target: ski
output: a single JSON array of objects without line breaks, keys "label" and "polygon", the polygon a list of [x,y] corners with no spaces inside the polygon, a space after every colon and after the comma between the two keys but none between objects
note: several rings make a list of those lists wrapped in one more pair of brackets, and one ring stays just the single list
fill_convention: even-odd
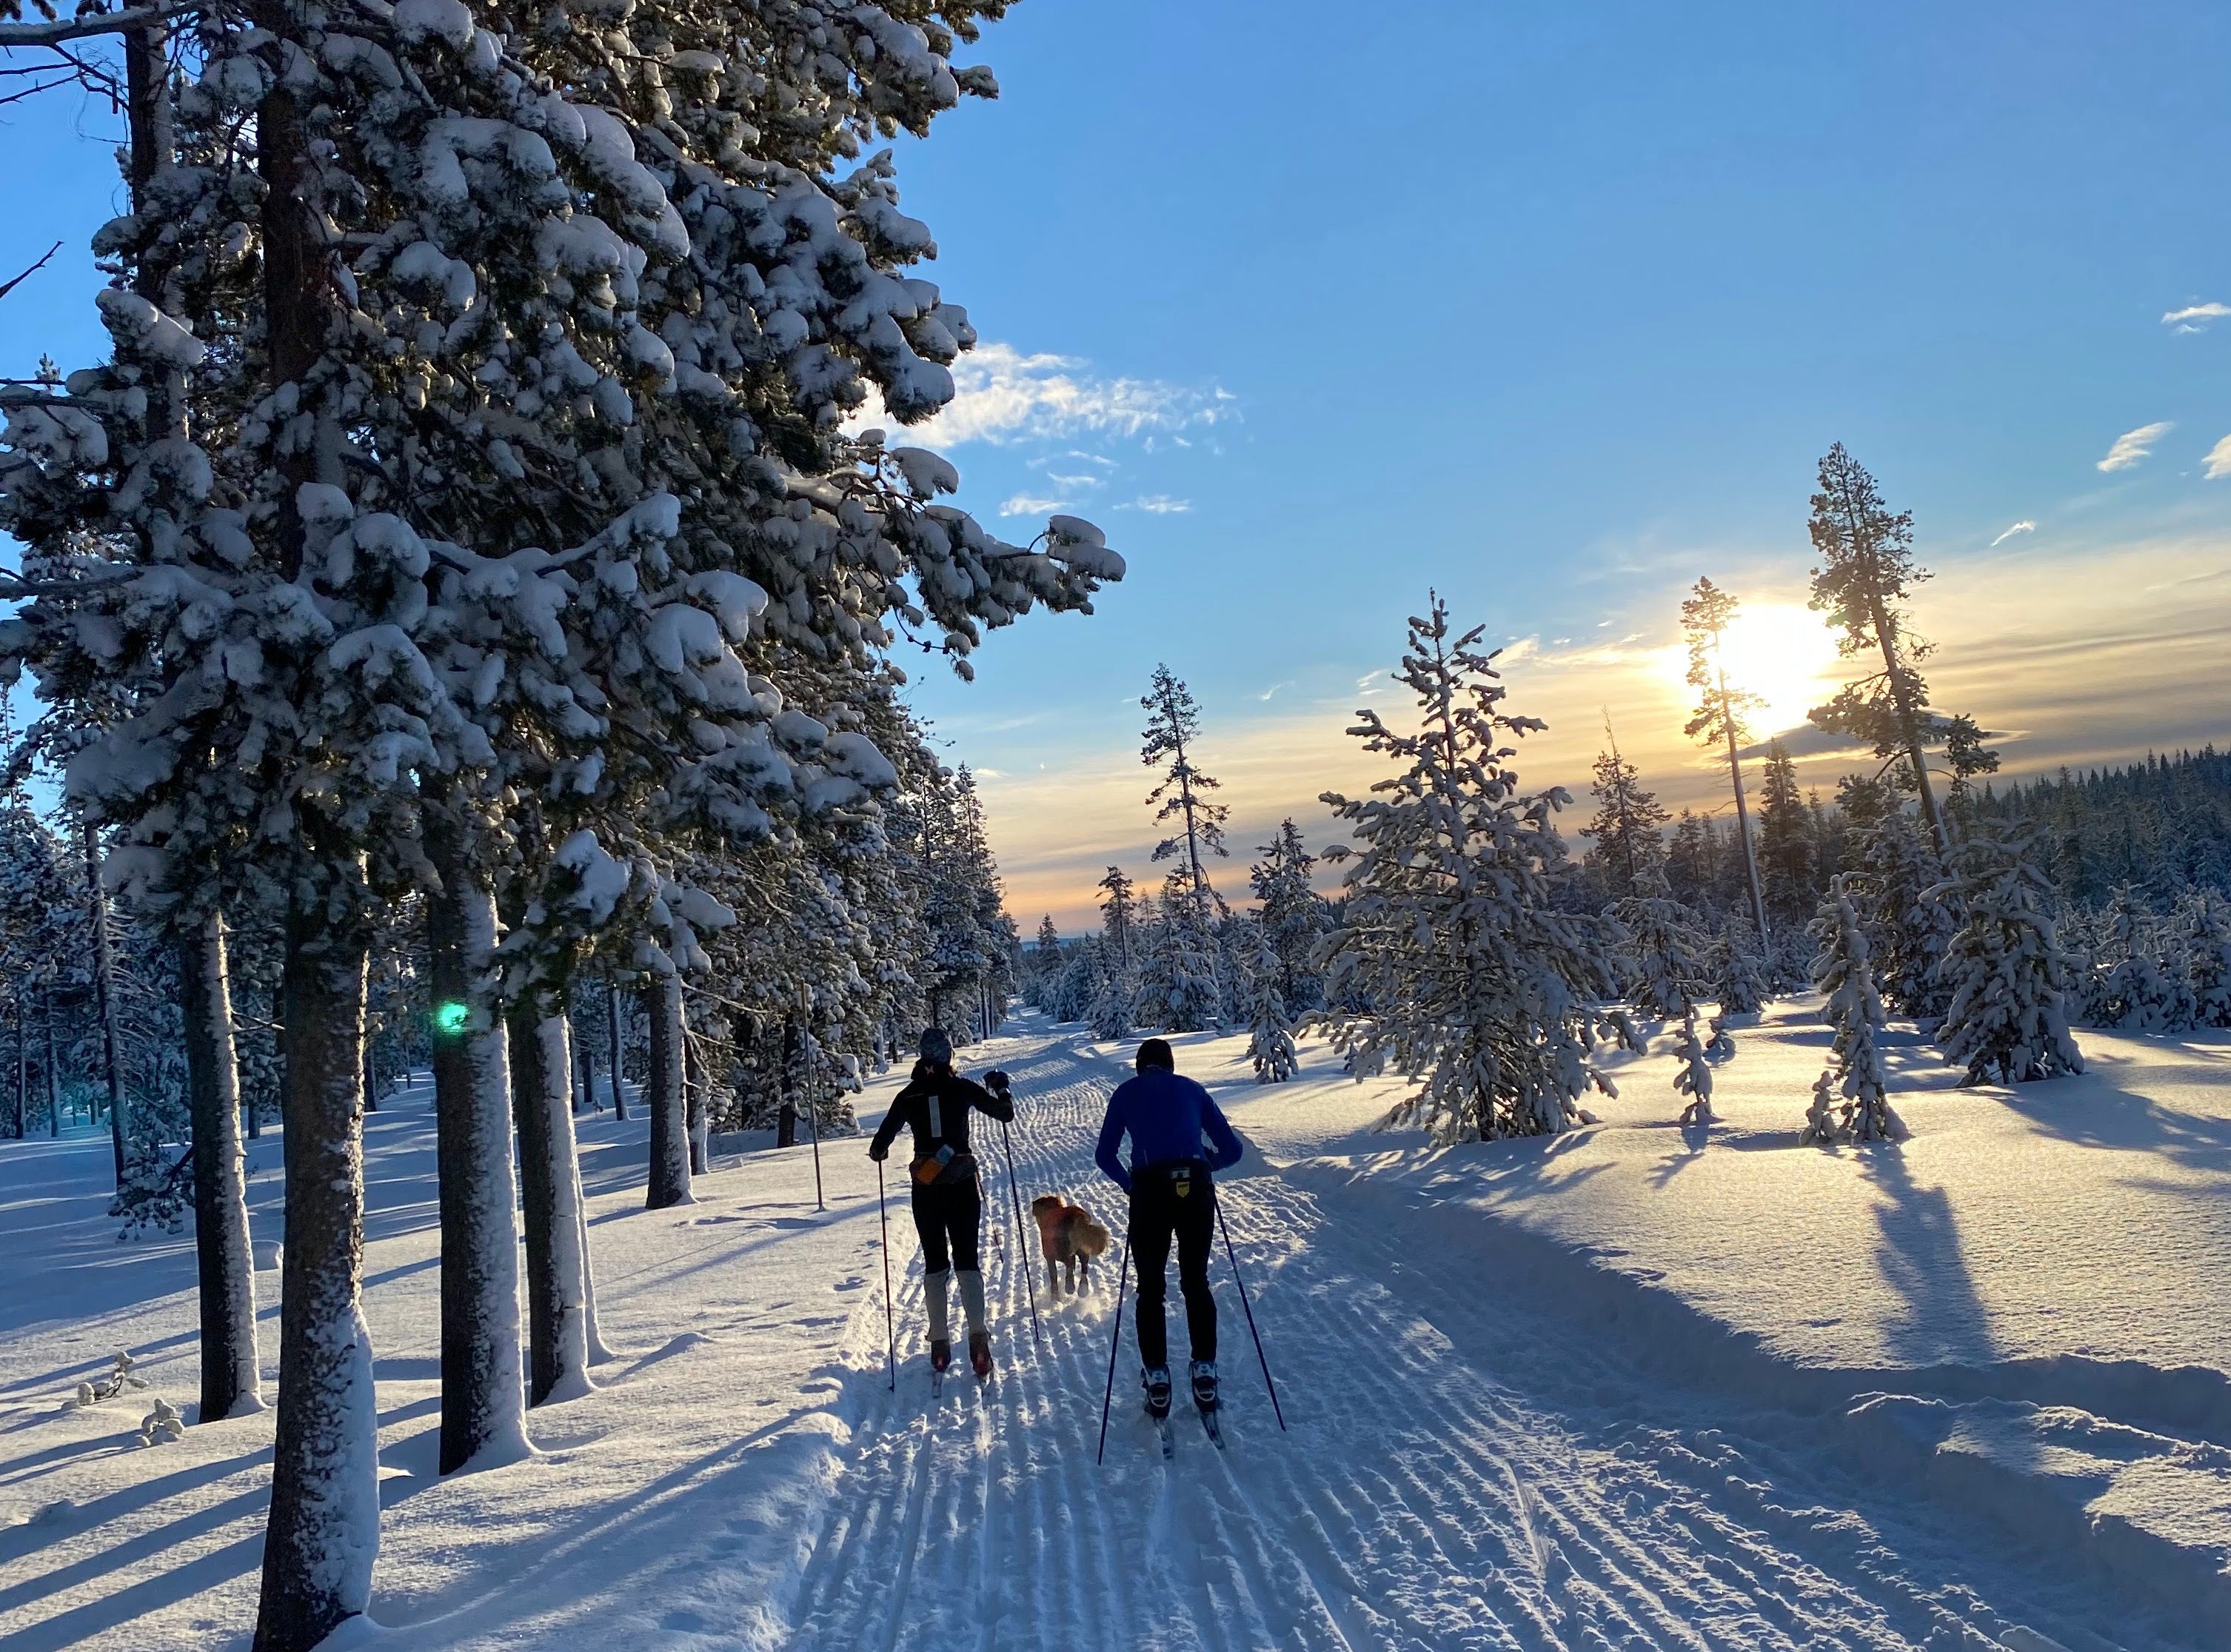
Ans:
[{"label": "ski", "polygon": [[1175,1454],[1174,1435],[1170,1418],[1167,1414],[1154,1417],[1150,1413],[1150,1417],[1159,1435],[1162,1455],[1166,1461],[1174,1459]]},{"label": "ski", "polygon": [[1209,1441],[1221,1451],[1226,1443],[1221,1430],[1220,1410],[1217,1409],[1203,1409],[1197,1411]]}]

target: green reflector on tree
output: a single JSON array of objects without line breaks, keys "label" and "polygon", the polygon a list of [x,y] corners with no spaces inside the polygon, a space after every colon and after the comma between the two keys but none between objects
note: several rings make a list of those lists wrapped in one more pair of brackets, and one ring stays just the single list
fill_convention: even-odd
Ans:
[{"label": "green reflector on tree", "polygon": [[453,1034],[463,1031],[468,1019],[469,1011],[466,1004],[457,1001],[447,1001],[436,1007],[433,1018],[436,1032],[442,1033]]}]

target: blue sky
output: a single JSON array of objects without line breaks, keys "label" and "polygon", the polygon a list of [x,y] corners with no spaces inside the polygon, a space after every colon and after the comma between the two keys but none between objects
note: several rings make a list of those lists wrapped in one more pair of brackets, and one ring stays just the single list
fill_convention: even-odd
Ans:
[{"label": "blue sky", "polygon": [[[2221,209],[2231,10],[2196,5],[1355,6],[1025,0],[962,59],[991,63],[1005,90],[898,147],[906,204],[940,238],[933,277],[969,310],[987,347],[938,435],[964,473],[963,501],[1019,539],[1034,523],[1003,503],[1059,502],[1100,522],[1133,569],[1092,619],[1035,617],[986,646],[973,687],[920,673],[919,703],[979,766],[1018,910],[1083,922],[1090,878],[1112,858],[1142,871],[1152,832],[1136,753],[1137,692],[1164,658],[1201,697],[1244,845],[1289,812],[1322,839],[1321,788],[1368,781],[1340,731],[1431,585],[1514,650],[1512,703],[1554,722],[1528,778],[1578,783],[1607,707],[1669,795],[1709,802],[1717,781],[1679,738],[1679,686],[1665,664],[1680,590],[1703,572],[1759,602],[1801,605],[1813,463],[1841,439],[1916,515],[1941,700],[2008,731],[2010,768],[2225,736],[2221,635],[2231,619],[2231,477],[2208,479],[2206,456],[2231,430],[2231,319],[2163,317],[2231,298],[2231,219]],[[0,358],[21,373],[43,345],[68,363],[95,347],[83,243],[114,191],[106,155],[61,115],[15,113],[0,256],[10,271],[59,236],[67,259],[0,308]],[[2159,424],[2140,455],[2103,470],[2118,437]]]}]

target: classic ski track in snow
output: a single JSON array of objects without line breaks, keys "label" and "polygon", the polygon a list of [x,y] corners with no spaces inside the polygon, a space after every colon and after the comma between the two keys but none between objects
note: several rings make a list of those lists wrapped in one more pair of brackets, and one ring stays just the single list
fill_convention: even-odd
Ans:
[{"label": "classic ski track in snow", "polygon": [[[1255,1298],[1292,1432],[1278,1434],[1220,1247],[1217,1264],[1228,1450],[1218,1453],[1193,1418],[1179,1418],[1177,1461],[1163,1462],[1137,1401],[1135,1338],[1126,1323],[1104,1467],[1093,1463],[1115,1288],[1113,1247],[1082,1299],[1039,1300],[1044,1350],[1034,1347],[1000,1142],[986,1136],[986,1269],[999,1370],[988,1387],[952,1378],[934,1405],[928,1390],[919,1256],[903,1205],[891,1212],[901,1357],[896,1395],[886,1388],[882,1301],[857,1302],[844,1357],[855,1430],[793,1603],[796,1648],[1060,1645],[1065,1648],[1743,1649],[1991,1647],[2007,1624],[2027,1623],[2096,1648],[2084,1629],[2053,1629],[2058,1612],[2098,1620],[2081,1587],[1988,1558],[1989,1577],[1915,1576],[1901,1542],[1938,1571],[1963,1552],[1958,1521],[1928,1509],[1898,1510],[1881,1493],[1859,1493],[1806,1447],[1817,1419],[1726,1415],[1693,1395],[1666,1395],[1584,1334],[1499,1301],[1381,1231],[1332,1228],[1311,1196],[1251,1160],[1219,1184],[1232,1238]],[[1122,1202],[1090,1163],[1104,1099],[1122,1069],[1068,1038],[1003,1040],[971,1053],[972,1066],[1007,1065],[1020,1103],[1012,1145],[1021,1196],[1068,1190],[1116,1227]],[[1031,1282],[1044,1280],[1033,1234],[1019,1254]],[[1172,1289],[1173,1354],[1182,1355],[1182,1313]]]}]

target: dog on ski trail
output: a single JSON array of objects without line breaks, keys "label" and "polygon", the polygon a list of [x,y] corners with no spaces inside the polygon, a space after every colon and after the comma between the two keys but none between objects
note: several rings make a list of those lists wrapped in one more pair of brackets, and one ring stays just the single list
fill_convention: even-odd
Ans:
[{"label": "dog on ski trail", "polygon": [[1103,1255],[1110,1241],[1109,1231],[1081,1206],[1070,1203],[1059,1195],[1044,1194],[1033,1199],[1031,1208],[1039,1229],[1052,1295],[1057,1298],[1062,1294],[1062,1272],[1065,1267],[1070,1294],[1078,1292],[1080,1275],[1089,1286],[1090,1259]]}]

